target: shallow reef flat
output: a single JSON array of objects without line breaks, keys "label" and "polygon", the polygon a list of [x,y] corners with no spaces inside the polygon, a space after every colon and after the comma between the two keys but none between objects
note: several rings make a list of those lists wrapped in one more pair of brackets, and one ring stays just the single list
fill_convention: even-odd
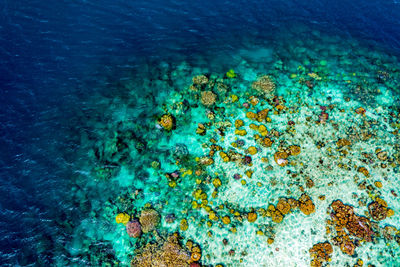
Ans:
[{"label": "shallow reef flat", "polygon": [[87,118],[87,131],[82,132],[82,141],[89,150],[85,177],[77,181],[76,195],[90,204],[90,213],[76,230],[75,238],[69,248],[72,253],[92,264],[119,264],[125,266],[394,266],[400,265],[400,190],[400,72],[398,59],[381,49],[372,49],[353,39],[325,35],[315,30],[308,32],[310,39],[299,39],[294,32],[278,37],[272,44],[252,45],[250,41],[227,58],[203,55],[198,66],[184,61],[147,66],[148,74],[139,81],[126,81],[123,86],[126,95],[111,97],[97,96],[94,101],[102,104],[101,115]]}]

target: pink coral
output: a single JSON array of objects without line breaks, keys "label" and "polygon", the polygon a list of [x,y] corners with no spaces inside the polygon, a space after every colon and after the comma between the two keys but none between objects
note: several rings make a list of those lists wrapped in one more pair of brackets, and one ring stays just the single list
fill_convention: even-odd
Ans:
[{"label": "pink coral", "polygon": [[126,228],[127,232],[130,237],[137,238],[141,235],[142,231],[141,226],[138,220],[137,219],[133,219],[135,220],[130,221],[126,224]]}]

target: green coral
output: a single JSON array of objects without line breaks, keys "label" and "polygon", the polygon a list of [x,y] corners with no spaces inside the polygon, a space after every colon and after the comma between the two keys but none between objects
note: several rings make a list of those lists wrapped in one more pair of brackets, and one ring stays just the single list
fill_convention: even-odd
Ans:
[{"label": "green coral", "polygon": [[237,76],[237,75],[233,69],[230,69],[226,74],[227,77],[230,78],[236,78]]}]

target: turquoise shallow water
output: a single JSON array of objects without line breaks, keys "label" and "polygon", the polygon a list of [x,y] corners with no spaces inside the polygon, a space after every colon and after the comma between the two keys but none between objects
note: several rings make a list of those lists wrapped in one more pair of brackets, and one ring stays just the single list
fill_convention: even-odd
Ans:
[{"label": "turquoise shallow water", "polygon": [[[206,54],[190,62],[184,60],[174,63],[146,64],[141,68],[147,72],[138,80],[134,79],[118,82],[125,95],[94,96],[93,100],[99,107],[89,118],[82,134],[82,144],[90,151],[84,177],[79,177],[77,195],[87,193],[92,211],[76,230],[71,249],[75,253],[88,253],[97,239],[115,250],[114,260],[127,266],[133,258],[135,266],[157,265],[171,257],[163,240],[173,233],[179,233],[182,253],[196,258],[198,252],[190,246],[191,241],[201,249],[201,264],[232,266],[303,266],[329,263],[333,266],[354,265],[359,261],[377,266],[395,266],[398,262],[398,211],[397,191],[399,178],[398,113],[399,93],[396,85],[399,79],[397,58],[378,48],[372,49],[355,39],[326,34],[304,25],[286,29],[285,33],[263,44],[245,43],[242,48],[216,58]],[[127,221],[139,222],[143,230],[149,225],[145,214],[150,210],[155,213],[151,227],[138,237],[130,237],[125,226]],[[346,215],[348,223],[338,220],[332,206],[337,199],[353,209],[354,216]],[[313,246],[328,241],[332,251],[314,258],[309,251]],[[292,201],[301,207],[287,214],[284,203]],[[103,254],[91,250],[92,260],[100,260]],[[158,93],[146,93],[146,88],[163,88]],[[373,211],[376,204],[380,207],[380,217]],[[175,266],[186,261],[175,259]],[[154,256],[145,261],[147,252]]]},{"label": "turquoise shallow water", "polygon": [[272,1],[267,5],[234,1],[194,5],[190,3],[128,3],[124,1],[105,3],[86,1],[50,5],[37,1],[18,5],[8,0],[1,5],[3,25],[0,29],[3,46],[0,52],[3,60],[1,81],[4,86],[0,116],[2,137],[1,168],[1,216],[2,234],[1,265],[18,266],[52,265],[59,266],[178,266],[345,266],[395,266],[399,265],[399,132],[399,79],[397,5],[393,3],[325,3],[321,1],[298,3]]}]

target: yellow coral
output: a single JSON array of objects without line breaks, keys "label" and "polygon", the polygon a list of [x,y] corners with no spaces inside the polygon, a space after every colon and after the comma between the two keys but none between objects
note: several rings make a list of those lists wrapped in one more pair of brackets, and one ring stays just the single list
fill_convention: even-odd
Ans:
[{"label": "yellow coral", "polygon": [[239,99],[237,95],[231,95],[232,103],[239,101],[237,100]]},{"label": "yellow coral", "polygon": [[180,223],[180,227],[181,231],[186,231],[188,228],[188,223],[186,219],[182,219]]},{"label": "yellow coral", "polygon": [[255,120],[257,118],[257,114],[253,112],[250,112],[250,111],[246,113],[246,117],[250,119]]},{"label": "yellow coral", "polygon": [[245,173],[248,178],[251,178],[253,174],[253,171],[251,170],[247,170]]},{"label": "yellow coral", "polygon": [[215,212],[211,210],[209,213],[209,219],[212,220],[216,221],[218,218]]},{"label": "yellow coral", "polygon": [[238,128],[242,127],[244,124],[243,120],[238,119],[238,120],[235,121],[235,127]]},{"label": "yellow coral", "polygon": [[254,155],[258,152],[257,151],[256,147],[252,146],[248,148],[248,150],[249,154]]},{"label": "yellow coral", "polygon": [[123,213],[119,213],[116,217],[115,219],[118,224],[121,223],[125,225],[129,222],[130,218],[131,217],[127,214]]},{"label": "yellow coral", "polygon": [[240,130],[236,129],[235,132],[236,135],[244,136],[248,134],[247,133],[246,130]]},{"label": "yellow coral", "polygon": [[213,183],[213,184],[215,187],[216,188],[220,187],[222,184],[220,179],[219,178],[215,178],[212,183]]},{"label": "yellow coral", "polygon": [[229,217],[230,216],[225,216],[222,218],[222,222],[225,224],[229,224],[231,221]]}]

